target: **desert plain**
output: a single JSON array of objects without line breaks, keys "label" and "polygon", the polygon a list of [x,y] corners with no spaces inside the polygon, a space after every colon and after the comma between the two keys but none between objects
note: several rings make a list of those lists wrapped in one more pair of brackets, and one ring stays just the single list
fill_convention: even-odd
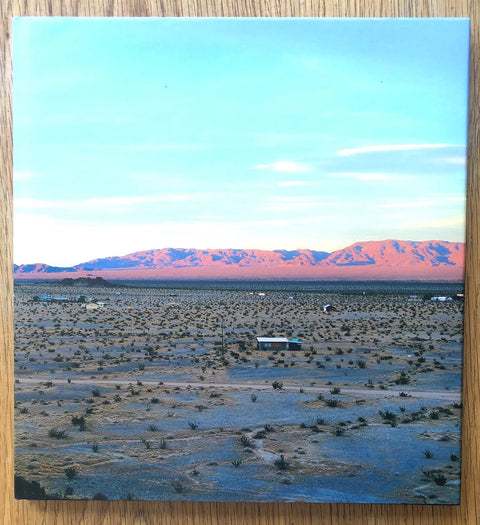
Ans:
[{"label": "desert plain", "polygon": [[[202,283],[191,286],[167,283],[162,286],[88,287],[64,286],[50,282],[15,284],[15,469],[18,497],[34,498],[229,501],[276,501],[457,504],[460,496],[461,410],[463,316],[462,285],[428,283],[308,286],[297,283]],[[258,350],[256,336],[297,338],[303,345],[297,350]],[[430,301],[436,295],[454,297],[452,301]],[[62,297],[58,302],[41,297]]]}]

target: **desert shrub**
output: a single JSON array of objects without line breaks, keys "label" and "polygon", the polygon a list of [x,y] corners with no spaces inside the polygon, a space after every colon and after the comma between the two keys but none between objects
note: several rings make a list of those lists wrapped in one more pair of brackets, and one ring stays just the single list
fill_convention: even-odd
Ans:
[{"label": "desert shrub", "polygon": [[339,403],[338,404],[338,400],[334,399],[326,399],[325,402],[327,406],[331,408],[338,407]]},{"label": "desert shrub", "polygon": [[31,499],[38,500],[53,499],[47,495],[45,489],[41,487],[39,483],[35,481],[31,481],[31,482],[20,476],[15,475],[14,481],[14,485],[15,497],[18,499]]},{"label": "desert shrub", "polygon": [[400,385],[406,385],[410,383],[410,377],[405,371],[401,371],[399,375],[394,381],[395,384]]},{"label": "desert shrub", "polygon": [[279,470],[286,470],[288,469],[290,465],[289,462],[286,461],[283,454],[281,454],[279,458],[275,459],[274,464]]},{"label": "desert shrub", "polygon": [[72,466],[73,467],[67,467],[65,470],[65,474],[68,479],[71,480],[75,478],[77,476],[78,472],[76,468]]},{"label": "desert shrub", "polygon": [[331,389],[330,392],[333,395],[339,394],[341,390],[339,387],[335,387]]},{"label": "desert shrub", "polygon": [[104,494],[100,492],[97,492],[97,493],[93,495],[92,499],[95,500],[105,501],[108,500],[108,497]]},{"label": "desert shrub", "polygon": [[101,393],[99,389],[93,389],[91,393],[93,397],[100,397]]},{"label": "desert shrub", "polygon": [[97,443],[93,443],[91,447],[93,452],[97,453],[99,449],[99,445]]},{"label": "desert shrub", "polygon": [[257,400],[257,395],[255,394],[251,394],[251,400],[254,404]]},{"label": "desert shrub", "polygon": [[432,472],[431,477],[435,484],[442,486],[446,484],[447,480],[446,476],[443,473],[439,472]]},{"label": "desert shrub", "polygon": [[182,493],[184,490],[184,486],[182,481],[178,479],[176,479],[171,482],[171,484],[177,494],[178,493]]},{"label": "desert shrub", "polygon": [[283,383],[281,382],[282,381],[276,380],[272,382],[272,387],[275,389],[282,389],[283,387]]},{"label": "desert shrub", "polygon": [[425,451],[423,452],[426,458],[429,459],[433,458],[433,452],[428,449],[425,449],[427,450],[423,450]]},{"label": "desert shrub", "polygon": [[198,423],[191,421],[189,421],[188,424],[192,430],[196,430],[198,427],[199,426]]},{"label": "desert shrub", "polygon": [[157,432],[159,430],[158,426],[152,423],[148,425],[147,430],[151,432]]},{"label": "desert shrub", "polygon": [[84,417],[83,416],[77,417],[79,416],[73,416],[71,420],[71,421],[74,426],[78,426],[80,431],[84,431],[86,428],[86,421]]},{"label": "desert shrub", "polygon": [[379,410],[378,414],[383,418],[385,422],[391,424],[392,426],[396,426],[397,424],[397,416],[392,412],[388,410],[384,411]]},{"label": "desert shrub", "polygon": [[63,439],[67,437],[66,431],[54,428],[53,428],[48,431],[48,433],[49,437],[59,439]]},{"label": "desert shrub", "polygon": [[235,468],[239,467],[242,463],[242,459],[238,458],[237,459],[233,459],[231,462],[231,463]]},{"label": "desert shrub", "polygon": [[253,447],[254,445],[254,444],[246,435],[242,435],[239,439],[239,441],[243,446],[248,447]]}]

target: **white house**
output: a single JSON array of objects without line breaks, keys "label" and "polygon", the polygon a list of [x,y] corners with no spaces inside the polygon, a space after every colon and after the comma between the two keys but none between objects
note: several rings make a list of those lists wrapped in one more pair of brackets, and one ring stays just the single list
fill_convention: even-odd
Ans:
[{"label": "white house", "polygon": [[259,350],[287,350],[289,341],[286,337],[257,337],[257,345]]},{"label": "white house", "polygon": [[300,350],[302,346],[302,342],[295,338],[290,340],[284,337],[256,337],[258,350]]}]

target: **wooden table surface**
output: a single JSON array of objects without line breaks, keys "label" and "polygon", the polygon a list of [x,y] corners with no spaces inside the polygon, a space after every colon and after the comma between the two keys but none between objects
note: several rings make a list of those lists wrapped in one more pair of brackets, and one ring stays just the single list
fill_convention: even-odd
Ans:
[{"label": "wooden table surface", "polygon": [[[0,150],[2,161],[0,167],[0,230],[1,234],[0,265],[0,524],[57,525],[75,524],[110,525],[114,524],[223,525],[273,525],[340,524],[439,525],[480,524],[480,364],[479,331],[480,327],[479,172],[480,0],[71,0],[0,0],[0,100]],[[470,101],[468,164],[466,305],[465,332],[464,412],[462,446],[462,497],[460,506],[376,505],[357,504],[245,503],[117,502],[15,501],[13,495],[13,349],[12,200],[11,77],[10,53],[11,16],[207,16],[394,17],[471,17]]]}]

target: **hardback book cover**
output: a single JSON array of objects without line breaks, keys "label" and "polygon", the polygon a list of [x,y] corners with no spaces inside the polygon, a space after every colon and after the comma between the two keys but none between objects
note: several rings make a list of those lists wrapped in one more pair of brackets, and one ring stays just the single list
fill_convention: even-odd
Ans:
[{"label": "hardback book cover", "polygon": [[15,403],[15,494],[19,499],[241,501],[456,504],[460,503],[468,58],[470,22],[466,19],[28,18],[13,19]]}]

